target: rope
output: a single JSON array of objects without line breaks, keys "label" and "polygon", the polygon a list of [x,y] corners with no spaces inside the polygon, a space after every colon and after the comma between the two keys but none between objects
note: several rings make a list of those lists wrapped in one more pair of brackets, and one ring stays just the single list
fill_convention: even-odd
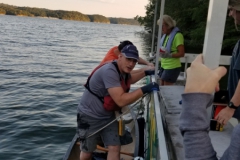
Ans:
[{"label": "rope", "polygon": [[124,112],[116,118],[110,122],[106,125],[101,128],[88,136],[85,138],[88,138],[94,135],[108,126],[114,122],[118,119],[122,117],[122,116],[128,112],[135,106],[137,106],[135,105],[142,101],[142,99],[148,94],[144,94],[146,95],[142,95],[144,96],[136,102],[134,103],[136,104],[132,105],[129,109],[128,107],[128,110]]}]

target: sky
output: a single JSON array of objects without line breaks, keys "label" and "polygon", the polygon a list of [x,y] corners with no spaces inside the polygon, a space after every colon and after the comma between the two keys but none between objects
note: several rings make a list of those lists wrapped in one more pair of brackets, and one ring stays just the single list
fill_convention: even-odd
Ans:
[{"label": "sky", "polygon": [[54,10],[59,10],[76,11],[80,12],[84,14],[98,14],[102,15],[106,17],[117,17],[128,18],[132,18],[138,15],[141,16],[145,16],[145,6],[148,4],[149,0],[0,0],[0,3],[3,3],[11,5],[19,6],[23,6],[40,8],[44,8]]}]

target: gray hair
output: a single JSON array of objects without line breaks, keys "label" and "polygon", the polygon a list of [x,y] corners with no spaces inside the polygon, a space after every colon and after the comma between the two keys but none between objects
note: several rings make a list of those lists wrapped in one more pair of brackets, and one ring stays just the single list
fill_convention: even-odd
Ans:
[{"label": "gray hair", "polygon": [[[165,22],[168,26],[170,28],[174,28],[176,25],[176,21],[172,19],[173,18],[168,15],[163,15],[163,22]],[[160,18],[157,22],[158,26],[160,22]]]}]

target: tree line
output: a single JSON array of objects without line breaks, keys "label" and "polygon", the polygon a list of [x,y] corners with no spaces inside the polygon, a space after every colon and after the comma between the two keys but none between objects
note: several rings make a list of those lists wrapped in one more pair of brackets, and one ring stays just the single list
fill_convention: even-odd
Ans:
[{"label": "tree line", "polygon": [[113,17],[108,18],[104,16],[96,14],[94,15],[86,15],[76,11],[53,10],[52,10],[41,8],[22,7],[14,6],[6,4],[0,3],[0,14],[11,15],[22,16],[41,17],[48,17],[61,19],[66,20],[72,20],[88,22],[108,23],[117,24],[137,25],[139,25],[138,21],[134,19],[120,18],[111,18]]},{"label": "tree line", "polygon": [[[176,21],[178,26],[183,34],[185,39],[185,48],[186,52],[191,53],[195,52],[200,53],[202,52],[204,40],[205,31],[207,19],[209,0],[196,0],[192,1],[180,0],[165,1],[165,7],[164,14],[170,15]],[[222,47],[222,55],[231,55],[233,48],[235,44],[239,38],[239,34],[235,27],[233,18],[229,17],[226,15],[227,17],[225,27],[224,37]],[[156,2],[156,0],[149,0],[148,4],[145,6],[146,10],[146,13],[145,17],[137,16],[135,18],[140,24],[144,26],[145,30],[151,35],[153,31],[154,13]],[[160,3],[157,8],[157,19],[159,19],[160,7]],[[156,29],[156,33],[155,38],[158,34],[157,32],[159,27],[157,24]]]}]

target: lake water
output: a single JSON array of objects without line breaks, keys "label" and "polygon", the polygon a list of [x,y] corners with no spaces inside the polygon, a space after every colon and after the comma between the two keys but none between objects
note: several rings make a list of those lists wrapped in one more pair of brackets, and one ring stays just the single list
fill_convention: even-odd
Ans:
[{"label": "lake water", "polygon": [[[0,160],[58,160],[62,158],[66,151],[75,133],[76,121],[76,108],[84,89],[83,85],[93,68],[98,65],[101,60],[111,47],[117,45],[123,40],[131,40],[137,47],[140,53],[141,57],[145,58],[149,49],[143,38],[136,32],[142,32],[143,28],[138,26],[91,23],[43,18],[7,16],[0,15],[0,85]],[[140,86],[142,81],[134,86],[135,87]]]}]

